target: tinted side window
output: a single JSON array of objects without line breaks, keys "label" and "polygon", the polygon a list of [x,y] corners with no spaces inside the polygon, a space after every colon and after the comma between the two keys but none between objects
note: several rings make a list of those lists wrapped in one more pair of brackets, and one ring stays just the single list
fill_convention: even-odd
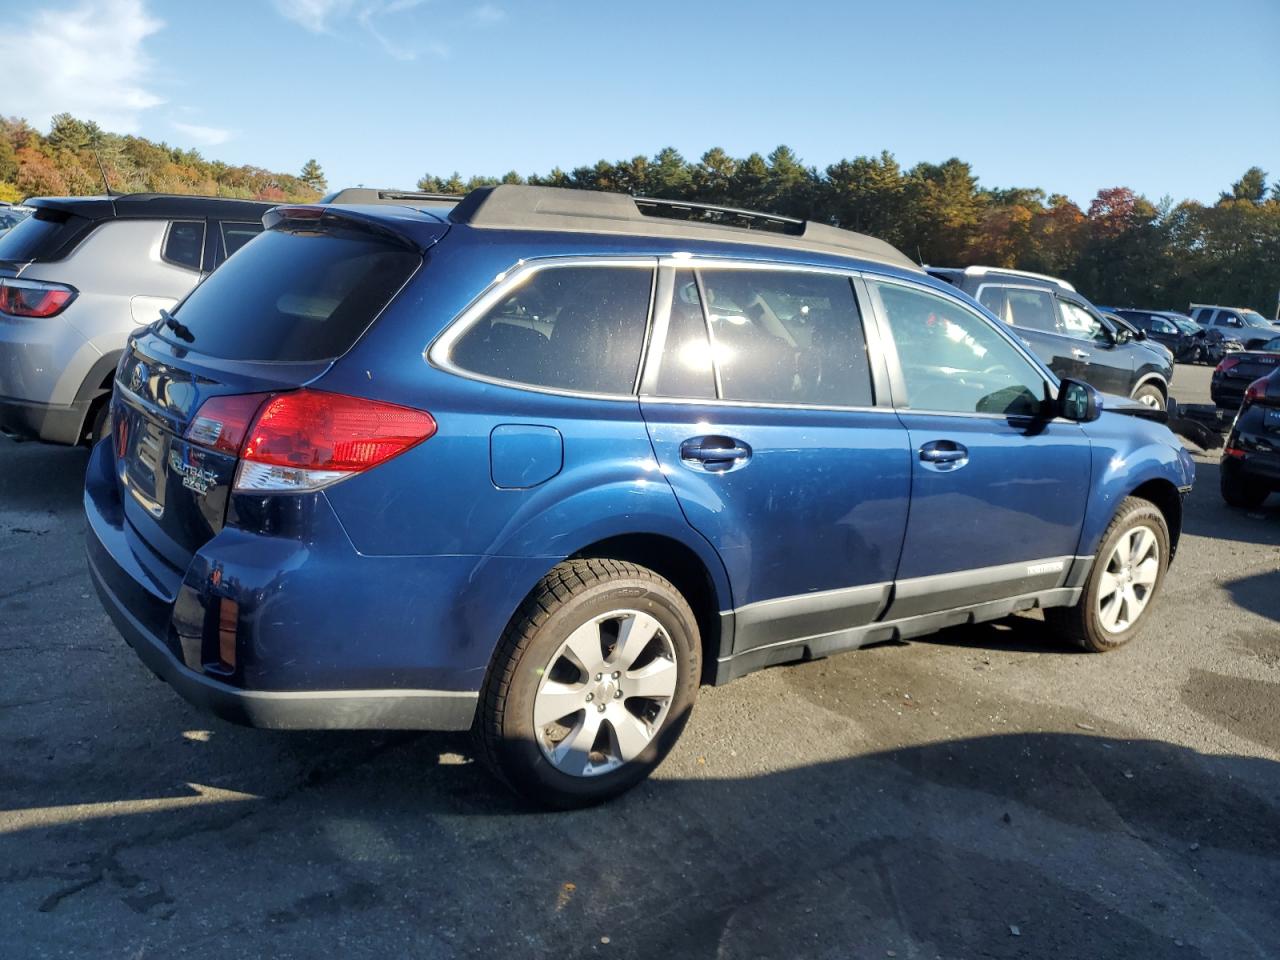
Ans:
[{"label": "tinted side window", "polygon": [[1052,295],[1046,291],[1014,288],[1006,290],[1011,321],[1016,325],[1030,329],[1053,333],[1059,332]]},{"label": "tinted side window", "polygon": [[879,309],[887,322],[896,348],[907,392],[906,405],[917,410],[959,413],[980,413],[1028,416],[1039,414],[1047,383],[1039,371],[983,318],[958,304],[921,289],[888,283],[868,282]]},{"label": "tinted side window", "polygon": [[174,221],[169,224],[161,253],[162,259],[173,264],[195,270],[201,269],[205,230],[205,223],[201,221]]},{"label": "tinted side window", "polygon": [[1170,321],[1159,318],[1155,318],[1150,321],[1150,325],[1149,329],[1156,333],[1163,334],[1175,334],[1178,332],[1176,327]]},{"label": "tinted side window", "polygon": [[768,403],[794,403],[837,406],[870,406],[873,400],[865,340],[851,282],[847,277],[830,274],[760,269],[699,271],[706,307],[722,399]]},{"label": "tinted side window", "polygon": [[653,270],[643,268],[592,266],[551,267],[534,273],[468,329],[452,348],[451,360],[462,369],[491,378],[574,391],[610,394],[632,394],[648,318]]},{"label": "tinted side window", "polygon": [[1007,301],[1004,289],[996,286],[984,285],[979,292],[978,300],[1003,322],[1008,323],[1013,322],[1010,314],[1007,309]]},{"label": "tinted side window", "polygon": [[222,250],[222,258],[225,259],[233,254],[248,242],[262,232],[263,226],[261,222],[224,222],[219,223],[221,236]]},{"label": "tinted side window", "polygon": [[1088,311],[1077,304],[1064,300],[1059,300],[1063,326],[1063,331],[1066,335],[1083,340],[1106,340],[1106,332],[1102,322]]},{"label": "tinted side window", "polygon": [[662,396],[694,399],[715,399],[716,392],[711,350],[698,287],[692,271],[682,270],[675,274],[669,322],[659,368],[656,390]]}]

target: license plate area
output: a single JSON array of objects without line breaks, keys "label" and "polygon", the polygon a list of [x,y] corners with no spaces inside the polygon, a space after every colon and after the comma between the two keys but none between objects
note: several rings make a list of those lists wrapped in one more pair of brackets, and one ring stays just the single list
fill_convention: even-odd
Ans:
[{"label": "license plate area", "polygon": [[121,470],[122,484],[131,497],[153,517],[159,519],[165,514],[166,462],[169,444],[167,434],[160,426],[135,409],[128,409],[124,440],[125,454]]},{"label": "license plate area", "polygon": [[1280,432],[1280,410],[1266,410],[1264,417],[1264,427],[1268,430],[1274,432]]}]

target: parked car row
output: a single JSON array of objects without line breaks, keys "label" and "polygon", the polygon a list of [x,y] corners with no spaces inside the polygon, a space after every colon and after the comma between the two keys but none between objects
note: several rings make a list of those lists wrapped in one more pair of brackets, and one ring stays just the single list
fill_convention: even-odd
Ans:
[{"label": "parked car row", "polygon": [[[812,222],[622,195],[503,185],[452,198],[374,197],[368,202],[278,206],[264,216],[265,229],[151,324],[128,335],[115,376],[108,437],[92,448],[85,489],[90,571],[108,613],[142,660],[186,698],[230,719],[270,727],[474,729],[481,758],[524,797],[559,808],[600,801],[641,781],[674,745],[702,682],[721,683],[757,669],[1040,607],[1049,627],[1091,651],[1113,650],[1138,634],[1176,549],[1195,464],[1162,422],[1172,363],[1109,325],[1068,289],[986,276],[985,306],[879,240]],[[1028,344],[1058,337],[1112,365],[1117,397],[1051,369]],[[1069,332],[1018,326],[1028,286]],[[1068,375],[1091,368],[1064,346]]]},{"label": "parked car row", "polygon": [[18,205],[0,202],[0,237],[2,237],[10,230],[28,217],[33,211],[31,207],[24,205]]}]

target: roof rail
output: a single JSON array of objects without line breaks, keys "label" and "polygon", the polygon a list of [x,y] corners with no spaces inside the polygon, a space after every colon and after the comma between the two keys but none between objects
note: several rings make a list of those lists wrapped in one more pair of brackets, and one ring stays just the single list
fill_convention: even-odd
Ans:
[{"label": "roof rail", "polygon": [[356,187],[340,189],[329,194],[322,198],[321,203],[332,204],[392,204],[403,205],[426,204],[433,205],[458,203],[464,197],[457,195],[412,191]]},{"label": "roof rail", "polygon": [[1070,292],[1078,292],[1076,287],[1068,281],[1046,274],[1011,268],[976,265],[963,268],[946,268],[929,265],[925,269],[931,271],[960,271],[967,275],[974,276],[981,276],[993,273],[1039,280],[1053,284]]},{"label": "roof rail", "polygon": [[637,197],[619,193],[525,185],[505,184],[473,190],[448,214],[451,221],[481,229],[513,229],[587,233],[601,233],[753,243],[870,259],[919,271],[919,266],[883,240],[824,224],[782,216],[694,202]]}]

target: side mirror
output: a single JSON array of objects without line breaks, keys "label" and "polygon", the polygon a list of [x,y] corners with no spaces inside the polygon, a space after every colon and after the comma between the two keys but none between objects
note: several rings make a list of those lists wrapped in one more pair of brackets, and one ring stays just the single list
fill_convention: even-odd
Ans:
[{"label": "side mirror", "polygon": [[1077,422],[1092,422],[1100,417],[1103,406],[1101,394],[1089,384],[1071,379],[1063,379],[1060,384],[1057,400],[1059,414],[1065,418]]},{"label": "side mirror", "polygon": [[1133,334],[1125,327],[1119,327],[1111,331],[1111,338],[1113,343],[1117,345],[1122,345],[1131,342],[1134,338]]}]

